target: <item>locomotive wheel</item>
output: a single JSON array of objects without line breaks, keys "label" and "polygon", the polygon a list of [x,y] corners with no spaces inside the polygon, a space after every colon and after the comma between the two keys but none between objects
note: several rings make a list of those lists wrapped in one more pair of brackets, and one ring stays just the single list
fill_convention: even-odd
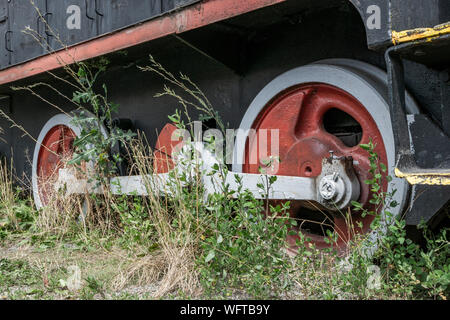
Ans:
[{"label": "locomotive wheel", "polygon": [[[73,157],[73,143],[75,138],[81,134],[81,128],[71,123],[72,117],[68,114],[57,114],[48,120],[42,129],[37,140],[34,151],[32,170],[32,176],[33,196],[36,207],[39,209],[49,204],[55,191],[54,188],[54,183],[58,178],[59,169],[63,168],[65,162]],[[100,131],[106,136],[106,130],[103,126]]]},{"label": "locomotive wheel", "polygon": [[153,169],[155,173],[166,173],[173,169],[175,165],[172,156],[175,147],[181,142],[172,140],[172,136],[177,129],[176,126],[168,122],[163,128],[158,136],[153,155]]},{"label": "locomotive wheel", "polygon": [[[374,210],[374,206],[370,204],[370,187],[363,182],[370,177],[368,172],[370,167],[367,152],[360,148],[359,144],[367,144],[371,139],[376,146],[375,150],[393,178],[392,183],[385,182],[382,188],[389,193],[396,189],[394,199],[399,205],[388,210],[395,216],[399,215],[406,201],[408,186],[406,181],[396,178],[394,174],[395,156],[395,147],[388,102],[386,73],[372,66],[359,61],[335,59],[322,61],[286,72],[269,83],[256,97],[246,112],[240,125],[240,129],[268,130],[275,129],[279,130],[279,153],[280,161],[276,174],[292,176],[315,177],[320,176],[322,159],[330,157],[329,152],[333,151],[335,156],[353,156],[353,165],[361,186],[359,202],[366,208]],[[291,201],[290,215],[299,221],[299,230],[318,248],[325,248],[331,246],[325,240],[328,230],[337,232],[338,240],[333,246],[344,253],[348,242],[358,233],[370,234],[371,243],[370,249],[374,249],[379,235],[369,229],[374,217],[370,215],[363,217],[360,212],[352,211],[349,220],[345,212],[332,213],[317,204],[305,201]],[[259,156],[258,140],[253,136],[246,136],[245,145],[235,145],[234,159],[242,160],[233,164],[233,171],[259,174],[258,167],[264,167],[263,158]],[[418,113],[418,107],[408,94],[406,100],[409,113]],[[293,250],[299,236],[288,236],[288,242]],[[265,150],[272,150],[269,138]],[[385,233],[386,225],[382,221],[381,233]],[[358,223],[362,223],[363,227],[359,228]],[[250,163],[250,159],[258,160]]]}]

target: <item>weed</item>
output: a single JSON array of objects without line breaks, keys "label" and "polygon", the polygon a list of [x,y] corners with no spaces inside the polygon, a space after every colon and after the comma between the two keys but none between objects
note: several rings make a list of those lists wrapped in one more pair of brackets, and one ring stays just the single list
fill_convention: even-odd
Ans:
[{"label": "weed", "polygon": [[224,185],[224,193],[216,193],[211,196],[208,203],[208,211],[207,228],[202,236],[202,245],[203,253],[196,262],[200,267],[201,281],[208,294],[216,294],[228,288],[236,289],[245,288],[250,296],[263,298],[276,297],[289,286],[290,279],[286,276],[289,272],[284,249],[286,245],[285,241],[291,221],[287,212],[290,203],[275,207],[270,206],[270,214],[265,216],[261,213],[265,211],[264,201],[255,200],[250,191],[243,190],[241,178],[234,176],[239,189],[235,192],[228,190],[228,186]]},{"label": "weed", "polygon": [[[99,75],[105,71],[107,67],[108,61],[104,59],[100,59],[94,63],[78,63],[78,71],[75,79],[79,85],[79,89],[74,91],[72,101],[79,105],[88,105],[93,114],[90,114],[86,108],[80,108],[79,112],[73,113],[72,120],[73,124],[81,128],[81,134],[75,138],[73,145],[75,149],[74,157],[67,163],[80,166],[84,163],[88,162],[95,163],[95,170],[89,178],[94,179],[105,186],[108,185],[108,178],[117,173],[118,166],[123,160],[120,154],[113,152],[114,147],[120,143],[125,143],[131,139],[134,135],[130,130],[126,132],[113,125],[113,114],[118,111],[118,105],[109,101],[107,87],[103,85],[103,95],[94,91],[94,86]],[[106,131],[102,127],[106,126]]]},{"label": "weed", "polygon": [[29,230],[32,226],[36,216],[35,212],[32,208],[28,199],[23,199],[22,195],[23,191],[21,188],[14,189],[13,184],[13,171],[12,164],[10,165],[3,161],[1,161],[0,166],[0,239],[4,238],[11,232],[23,232]]}]

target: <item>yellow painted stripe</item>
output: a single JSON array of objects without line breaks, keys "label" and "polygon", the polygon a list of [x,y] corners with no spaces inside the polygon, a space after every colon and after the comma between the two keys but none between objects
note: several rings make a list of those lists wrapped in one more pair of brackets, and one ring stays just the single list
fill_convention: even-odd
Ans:
[{"label": "yellow painted stripe", "polygon": [[430,41],[435,37],[447,34],[450,34],[450,22],[430,28],[422,28],[400,31],[401,32],[393,31],[391,36],[393,44],[396,45],[417,40],[427,39],[427,37]]},{"label": "yellow painted stripe", "polygon": [[440,173],[428,173],[430,172],[424,173],[405,173],[401,172],[398,168],[395,168],[395,175],[400,178],[404,178],[412,185],[450,185],[450,172]]}]

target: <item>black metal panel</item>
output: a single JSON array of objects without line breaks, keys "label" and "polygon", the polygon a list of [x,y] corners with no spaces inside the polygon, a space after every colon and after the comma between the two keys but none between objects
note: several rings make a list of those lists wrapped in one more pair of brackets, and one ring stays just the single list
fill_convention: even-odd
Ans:
[{"label": "black metal panel", "polygon": [[162,10],[163,12],[167,12],[190,5],[197,2],[199,2],[202,0],[161,0],[162,4]]},{"label": "black metal panel", "polygon": [[[369,47],[374,47],[385,46],[389,44],[391,40],[390,33],[390,27],[389,20],[390,12],[389,1],[385,0],[349,0],[357,9],[362,19],[366,29],[367,40]],[[379,13],[379,26],[374,26],[372,19],[373,15]],[[377,6],[375,10],[379,10],[379,12],[375,12],[373,6]]]},{"label": "black metal panel", "polygon": [[7,42],[9,34],[8,30],[9,30],[8,7],[8,0],[0,0],[0,69],[7,67],[10,63],[10,55],[7,47],[11,44]]},{"label": "black metal panel", "polygon": [[174,0],[162,0],[161,3],[161,7],[163,12],[167,12],[173,10],[175,6]]},{"label": "black metal panel", "polygon": [[[201,1],[199,0],[148,0],[144,1],[132,0],[34,0],[34,5],[28,0],[0,0],[0,69],[27,61],[44,54],[51,50],[58,50],[64,45],[71,45],[138,23],[177,9]],[[28,25],[36,33],[36,37],[23,33]],[[79,19],[79,26],[74,20]]]},{"label": "black metal panel", "polygon": [[398,31],[426,27],[431,27],[447,21],[441,21],[440,18],[445,16],[445,12],[440,12],[441,9],[445,9],[445,6],[440,7],[440,5],[449,0],[410,0],[406,1],[402,0],[391,1],[391,12],[392,30]]},{"label": "black metal panel", "polygon": [[418,225],[422,222],[429,222],[435,215],[450,199],[450,186],[430,186],[421,185],[413,187],[411,202],[405,216],[406,224],[409,225]]},{"label": "black metal panel", "polygon": [[[448,0],[389,0],[349,0],[355,6],[363,20],[366,28],[368,46],[371,48],[385,47],[391,44],[391,31],[400,31],[419,28],[432,27],[450,21],[450,1]],[[380,28],[371,28],[367,21],[372,14],[369,8],[374,5],[380,8],[380,17],[381,23]]]},{"label": "black metal panel", "polygon": [[[405,112],[404,81],[404,71],[401,56],[402,52],[407,52],[415,47],[416,43],[410,43],[388,49],[386,56],[386,62],[389,73],[389,81],[390,111],[393,125],[396,149],[396,166],[402,173],[418,173],[425,177],[431,177],[448,172],[450,168],[450,138],[424,114],[411,115],[407,116]],[[416,225],[422,220],[426,222],[433,218],[443,205],[450,200],[449,187],[437,185],[423,186],[418,185],[413,187],[413,197],[406,216],[406,222],[410,225]],[[411,142],[408,136],[409,131]]]},{"label": "black metal panel", "polygon": [[[43,54],[45,51],[43,46],[45,42],[42,38],[45,34],[41,23],[40,22],[38,10],[43,14],[45,14],[45,0],[34,0],[34,7],[30,1],[18,0],[10,0],[8,5],[9,23],[9,31],[7,35],[7,46],[11,53],[11,64],[16,64],[36,57]],[[35,37],[29,34],[25,33],[28,26],[36,33]]]},{"label": "black metal panel", "polygon": [[171,11],[201,1],[199,0],[149,0],[145,1],[127,0],[95,0],[96,13],[101,18],[99,26],[100,34],[108,33],[140,22],[145,21]]},{"label": "black metal panel", "polygon": [[49,37],[49,42],[51,49],[59,49],[61,46],[70,45],[81,42],[98,35],[97,25],[96,21],[97,17],[95,13],[95,1],[89,0],[46,0],[47,4],[47,19],[49,26],[46,31]]},{"label": "black metal panel", "polygon": [[162,14],[162,0],[137,1],[133,0],[95,0],[97,14],[101,16],[100,33],[107,33],[124,27],[129,26],[141,21],[149,19],[152,17]]},{"label": "black metal panel", "polygon": [[436,125],[425,115],[419,114],[421,115],[408,115],[408,123],[413,149],[416,151],[414,155],[417,165],[421,168],[450,168],[450,138]]},{"label": "black metal panel", "polygon": [[440,75],[441,81],[441,106],[442,122],[442,126],[445,133],[450,137],[450,67],[449,69],[442,71]]},{"label": "black metal panel", "polygon": [[427,66],[438,70],[442,70],[450,67],[450,35],[447,34],[442,36],[436,37],[431,38],[433,39],[426,39],[418,40],[414,41],[414,46],[410,46],[402,50],[402,58],[413,61]]},{"label": "black metal panel", "polygon": [[446,0],[441,0],[439,6],[439,20],[442,21],[450,21],[450,1]]}]

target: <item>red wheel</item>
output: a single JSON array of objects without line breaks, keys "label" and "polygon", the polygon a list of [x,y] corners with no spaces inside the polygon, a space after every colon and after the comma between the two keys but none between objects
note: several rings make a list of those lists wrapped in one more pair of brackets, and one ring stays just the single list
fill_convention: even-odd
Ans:
[{"label": "red wheel", "polygon": [[[371,139],[376,146],[374,151],[379,155],[380,161],[388,167],[388,172],[393,178],[392,183],[383,182],[382,189],[387,192],[396,191],[394,199],[400,205],[390,209],[394,216],[399,215],[405,202],[408,189],[407,182],[394,177],[395,157],[395,147],[389,111],[386,74],[379,69],[357,61],[343,60],[331,60],[291,70],[281,75],[268,84],[256,97],[246,112],[240,126],[243,133],[255,128],[257,135],[244,134],[246,139],[239,138],[234,151],[233,171],[251,173],[258,173],[258,167],[264,167],[265,150],[270,152],[272,139],[267,136],[267,144],[262,146],[264,151],[260,153],[259,130],[263,135],[271,130],[279,130],[279,155],[280,161],[274,174],[291,176],[316,177],[321,174],[322,160],[330,156],[329,152],[333,151],[336,156],[352,156],[353,165],[360,184],[360,196],[358,200],[367,209],[380,212],[386,208],[375,208],[369,201],[371,197],[370,188],[364,181],[370,178],[369,174],[370,164],[367,152],[360,148],[360,144],[367,144]],[[348,242],[358,233],[368,234],[370,240],[375,240],[380,234],[369,229],[374,216],[368,215],[364,217],[357,211],[333,212],[313,201],[291,201],[290,214],[293,218],[298,219],[298,231],[307,237],[318,248],[325,248],[331,246],[325,239],[330,230],[337,235],[337,242],[332,245],[342,253],[346,250]],[[415,113],[418,109],[408,94],[407,102],[410,113]],[[288,242],[293,250],[298,236],[288,236]],[[371,241],[370,248],[376,248],[376,241]],[[382,231],[386,230],[386,221],[382,221]]]},{"label": "red wheel", "polygon": [[[52,197],[52,195],[55,191],[54,182],[58,180],[59,169],[63,168],[64,164],[71,159],[73,152],[73,143],[75,138],[80,135],[81,129],[72,123],[72,117],[67,114],[58,114],[53,117],[45,124],[40,133],[35,147],[33,159],[32,176],[33,194],[35,205],[39,209],[48,204]],[[85,111],[78,113],[82,116],[94,117],[93,115]],[[103,125],[100,129],[102,134],[106,136],[106,131]]]},{"label": "red wheel", "polygon": [[75,138],[80,133],[80,129],[71,124],[72,119],[69,115],[63,114],[58,114],[50,119],[44,126],[38,138],[34,152],[32,174],[33,191],[35,203],[38,209],[48,204],[54,191],[54,183],[58,178],[59,170],[63,167],[65,162],[73,156],[73,142]]},{"label": "red wheel", "polygon": [[[336,156],[352,156],[354,160],[354,168],[361,183],[361,195],[359,200],[366,208],[375,209],[369,203],[370,187],[363,182],[370,178],[368,173],[370,165],[366,152],[359,147],[359,143],[369,144],[370,138],[376,145],[376,151],[380,156],[381,163],[387,163],[387,158],[383,140],[375,122],[365,108],[353,96],[338,88],[326,84],[312,83],[291,88],[277,96],[260,114],[253,126],[257,133],[261,130],[279,130],[280,143],[279,148],[279,156],[281,160],[277,174],[289,176],[316,177],[321,174],[322,160],[329,157],[329,151],[333,150]],[[346,221],[344,214],[327,214],[325,208],[302,202],[293,202],[290,212],[293,218],[299,219],[299,223],[305,233],[315,244],[319,249],[329,246],[324,239],[326,229],[334,229],[338,235],[337,247],[342,248],[354,234],[348,230],[366,233],[374,217],[369,215],[364,218],[357,212],[352,212],[352,223]],[[362,135],[358,143],[346,145],[338,136],[330,133],[324,120],[329,121],[332,116],[347,117],[355,127],[361,126],[362,130],[355,135]],[[257,137],[247,142],[243,172],[249,173],[258,173],[259,167],[265,167],[259,154]],[[295,245],[295,239],[299,236],[290,236],[288,240],[291,245]],[[250,157],[256,157],[258,163],[250,165]],[[268,139],[267,150],[271,150],[271,139]],[[363,223],[363,229],[358,227],[358,223]],[[312,211],[316,211],[315,217],[311,216]],[[382,187],[387,188],[386,184]]]},{"label": "red wheel", "polygon": [[155,150],[153,154],[153,169],[155,173],[166,173],[174,168],[173,152],[180,142],[179,140],[175,139],[174,134],[177,129],[173,124],[169,123],[164,126],[159,135],[155,146]]},{"label": "red wheel", "polygon": [[73,142],[76,136],[72,129],[64,125],[57,125],[50,130],[44,138],[40,148],[37,164],[38,188],[41,200],[43,205],[47,205],[51,194],[53,185],[58,177],[58,170],[63,168],[64,163],[72,158],[73,152]]}]

